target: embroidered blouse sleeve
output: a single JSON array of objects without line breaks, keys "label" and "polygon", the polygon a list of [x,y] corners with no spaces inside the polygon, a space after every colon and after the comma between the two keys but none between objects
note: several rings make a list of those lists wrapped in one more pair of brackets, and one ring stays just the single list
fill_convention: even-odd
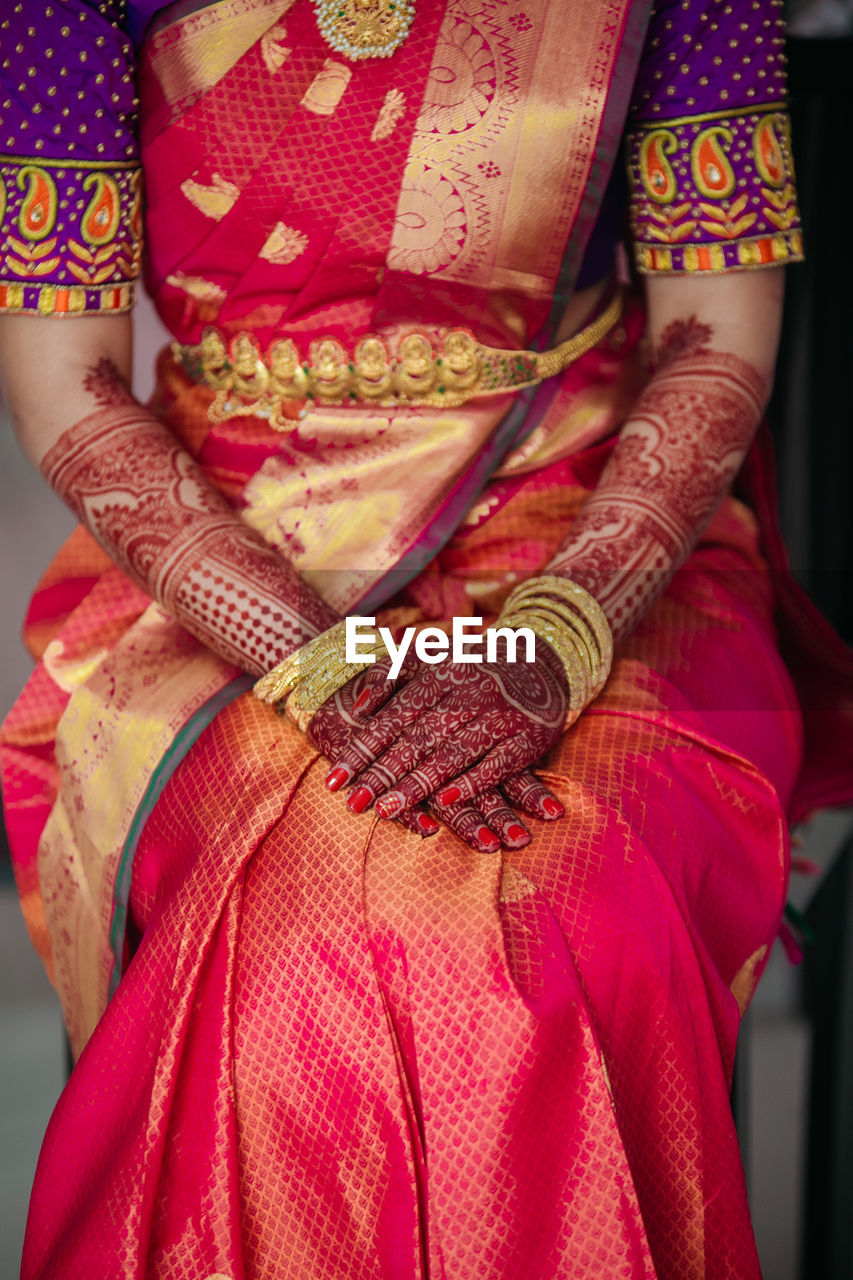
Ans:
[{"label": "embroidered blouse sleeve", "polygon": [[789,119],[785,107],[786,88],[782,0],[656,0],[629,118],[627,148],[635,261],[640,273],[720,272],[768,266],[802,259],[802,243],[791,152]]},{"label": "embroidered blouse sleeve", "polygon": [[139,266],[141,234],[141,176],[136,143],[136,101],[132,46],[121,24],[122,0],[21,0],[3,7],[6,15],[0,23],[0,311],[47,315],[128,311]]}]

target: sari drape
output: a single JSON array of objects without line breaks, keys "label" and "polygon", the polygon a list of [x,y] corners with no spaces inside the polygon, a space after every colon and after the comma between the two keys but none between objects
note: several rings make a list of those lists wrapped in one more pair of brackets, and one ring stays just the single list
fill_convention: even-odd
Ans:
[{"label": "sari drape", "polygon": [[[78,1062],[47,1133],[31,1209],[23,1273],[231,1280],[298,1277],[749,1277],[759,1275],[728,1095],[738,1019],[764,966],[784,905],[788,852],[786,813],[803,796],[801,707],[775,643],[778,597],[806,612],[792,588],[773,589],[781,563],[757,452],[744,473],[761,522],[741,498],[726,498],[690,560],[619,652],[607,689],[541,766],[567,811],[522,850],[495,858],[473,854],[446,830],[427,842],[367,813],[356,820],[322,784],[326,766],[302,735],[245,694],[247,679],[206,652],[108,563],[86,534],[77,533],[35,595],[28,630],[42,661],[3,730],[5,800],[25,913],[56,980]],[[197,342],[209,324],[227,341],[247,332],[262,347],[285,332],[300,344],[376,332],[391,344],[415,326],[434,341],[450,323],[509,349],[550,343],[614,158],[650,6],[609,3],[558,59],[561,5],[429,6],[404,47],[365,78],[328,54],[307,3],[222,1],[155,32],[143,54],[142,87],[150,289],[178,341]],[[599,477],[642,379],[640,307],[630,305],[620,327],[557,380],[450,412],[316,406],[284,433],[251,413],[212,421],[213,392],[191,381],[169,352],[161,357],[154,407],[220,490],[341,609],[374,609],[388,626],[496,615],[513,582],[546,566]],[[809,777],[808,801],[850,794],[846,707],[814,694],[836,755],[829,787]],[[844,665],[832,637],[819,635],[827,665]]]}]

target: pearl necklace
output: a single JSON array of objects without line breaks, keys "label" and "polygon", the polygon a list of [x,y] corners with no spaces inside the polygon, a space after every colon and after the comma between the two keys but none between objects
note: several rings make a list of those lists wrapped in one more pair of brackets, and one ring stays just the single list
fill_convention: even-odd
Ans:
[{"label": "pearl necklace", "polygon": [[414,0],[314,0],[320,32],[331,48],[352,60],[391,56],[406,39],[414,17]]}]

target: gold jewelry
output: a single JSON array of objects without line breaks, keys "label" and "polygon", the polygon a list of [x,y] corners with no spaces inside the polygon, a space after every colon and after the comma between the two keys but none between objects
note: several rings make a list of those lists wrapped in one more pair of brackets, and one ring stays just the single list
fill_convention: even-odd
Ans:
[{"label": "gold jewelry", "polygon": [[[342,620],[311,640],[254,683],[253,692],[261,701],[279,706],[301,729],[306,728],[312,715],[349,680],[370,665],[371,657],[367,656],[357,662],[347,663],[345,656],[346,620]],[[369,652],[374,658],[384,656],[387,650],[376,632]],[[362,635],[359,641],[361,652],[370,641],[368,636]]]},{"label": "gold jewelry", "polygon": [[543,575],[524,581],[509,594],[495,626],[528,627],[551,646],[563,667],[569,687],[569,708],[565,728],[569,726],[604,687],[611,668],[613,652],[612,634],[604,612],[590,594],[571,580],[555,575]]},{"label": "gold jewelry", "polygon": [[391,341],[374,333],[358,340],[350,351],[336,338],[328,337],[312,341],[306,354],[287,336],[277,336],[264,353],[253,334],[242,332],[228,340],[217,328],[207,328],[196,346],[172,344],[172,356],[190,379],[217,392],[207,412],[214,423],[241,416],[264,416],[275,430],[292,431],[295,423],[285,410],[287,403],[313,403],[319,406],[367,404],[383,407],[401,406],[455,408],[474,398],[523,389],[562,372],[594,346],[617,324],[624,306],[624,294],[619,290],[601,314],[587,327],[548,352],[516,351],[484,346],[466,329],[439,330],[433,337],[418,329],[399,334],[393,349]]},{"label": "gold jewelry", "polygon": [[414,0],[315,0],[318,26],[322,35],[331,48],[352,60],[391,56],[406,39],[414,17]]},{"label": "gold jewelry", "polygon": [[573,610],[562,602],[543,596],[529,596],[516,608],[520,611],[530,608],[553,615],[569,626],[577,635],[582,645],[582,649],[591,679],[591,699],[604,686],[601,677],[602,667],[598,647],[592,632],[581,617]]},{"label": "gold jewelry", "polygon": [[565,674],[569,692],[569,708],[564,728],[568,728],[578,717],[590,700],[590,675],[587,662],[581,648],[581,643],[576,634],[554,617],[536,609],[526,609],[501,616],[497,625],[514,628],[526,627],[549,645],[561,663]]},{"label": "gold jewelry", "polygon": [[578,584],[567,578],[551,574],[527,579],[511,592],[504,605],[504,609],[516,607],[526,598],[543,593],[553,595],[567,604],[588,624],[595,638],[603,671],[601,686],[605,683],[611,669],[613,656],[613,644],[611,628],[605,614],[593,596]]}]

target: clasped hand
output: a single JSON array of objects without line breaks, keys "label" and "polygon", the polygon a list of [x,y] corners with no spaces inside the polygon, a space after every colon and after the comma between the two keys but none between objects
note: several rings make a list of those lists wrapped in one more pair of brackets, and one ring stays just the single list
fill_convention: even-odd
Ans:
[{"label": "clasped hand", "polygon": [[494,852],[502,845],[518,849],[530,840],[530,832],[510,806],[510,802],[524,813],[548,820],[561,816],[564,807],[528,769],[560,738],[569,700],[563,673],[557,657],[542,642],[535,663],[498,661],[475,663],[443,662],[428,666],[408,657],[396,682],[387,678],[389,663],[380,661],[353,679],[324,704],[311,721],[308,737],[334,763],[326,782],[333,791],[352,784],[348,805],[357,814],[373,804],[381,818],[396,818],[424,836],[439,830],[436,815],[478,851]]}]

